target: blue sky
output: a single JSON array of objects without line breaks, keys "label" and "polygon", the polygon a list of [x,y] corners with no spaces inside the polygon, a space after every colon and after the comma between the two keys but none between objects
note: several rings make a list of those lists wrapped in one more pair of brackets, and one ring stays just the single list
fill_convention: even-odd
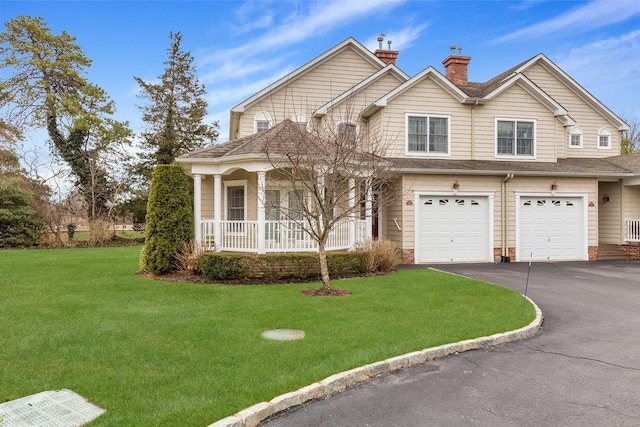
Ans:
[{"label": "blue sky", "polygon": [[392,48],[401,51],[396,65],[412,76],[431,65],[443,72],[442,61],[449,53],[449,45],[463,46],[463,54],[473,57],[469,67],[469,81],[484,81],[517,64],[542,52],[616,113],[634,117],[640,117],[640,0],[552,1],[533,0],[511,1],[445,1],[345,0],[303,1],[288,0],[208,1],[23,1],[0,0],[0,18],[2,22],[21,14],[43,17],[55,35],[64,30],[73,35],[93,64],[86,75],[90,81],[101,86],[116,103],[118,120],[128,120],[135,132],[142,130],[134,75],[150,81],[162,73],[170,31],[183,33],[183,48],[195,56],[200,81],[206,85],[210,119],[221,120],[220,141],[228,140],[229,109],[274,81],[351,36],[373,50],[377,47],[376,37],[382,32],[393,42]]}]

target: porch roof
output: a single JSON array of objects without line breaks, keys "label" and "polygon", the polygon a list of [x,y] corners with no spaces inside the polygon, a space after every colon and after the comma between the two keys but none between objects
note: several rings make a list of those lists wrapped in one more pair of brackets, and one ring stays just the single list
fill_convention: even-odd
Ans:
[{"label": "porch roof", "polygon": [[290,120],[286,119],[275,126],[265,131],[256,133],[234,140],[218,144],[181,155],[177,158],[178,162],[188,162],[195,159],[211,159],[230,158],[238,156],[245,157],[249,155],[264,157],[268,148],[270,154],[285,154],[294,146],[296,142],[312,140],[315,136],[301,129],[297,124]]},{"label": "porch roof", "polygon": [[640,155],[630,155],[605,158],[577,158],[559,159],[555,162],[508,161],[474,160],[426,159],[413,159],[401,158],[387,159],[392,162],[392,169],[398,172],[411,173],[431,173],[478,175],[499,175],[511,173],[530,176],[541,175],[588,177],[612,177],[623,178],[637,176],[640,172]]}]

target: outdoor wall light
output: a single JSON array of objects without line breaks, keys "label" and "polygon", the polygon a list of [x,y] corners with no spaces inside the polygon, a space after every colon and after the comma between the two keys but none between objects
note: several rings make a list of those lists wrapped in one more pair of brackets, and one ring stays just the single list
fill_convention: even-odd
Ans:
[{"label": "outdoor wall light", "polygon": [[453,184],[453,188],[454,190],[458,190],[459,188],[459,184],[457,179],[456,179]]},{"label": "outdoor wall light", "polygon": [[610,197],[607,195],[606,194],[603,198],[603,203],[606,203],[610,201]]},{"label": "outdoor wall light", "polygon": [[554,191],[558,189],[558,185],[557,182],[555,182],[551,184],[551,190]]}]

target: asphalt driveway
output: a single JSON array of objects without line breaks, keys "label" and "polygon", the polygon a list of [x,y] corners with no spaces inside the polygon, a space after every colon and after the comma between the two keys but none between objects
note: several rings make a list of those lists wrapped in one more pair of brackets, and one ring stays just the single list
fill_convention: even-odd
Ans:
[{"label": "asphalt driveway", "polygon": [[[640,262],[595,262],[533,263],[527,293],[543,311],[544,321],[542,330],[533,338],[489,349],[470,351],[380,377],[328,399],[307,405],[266,424],[270,427],[285,426],[535,426],[640,426]],[[435,266],[441,269],[503,285],[524,292],[527,264],[468,264]]]}]

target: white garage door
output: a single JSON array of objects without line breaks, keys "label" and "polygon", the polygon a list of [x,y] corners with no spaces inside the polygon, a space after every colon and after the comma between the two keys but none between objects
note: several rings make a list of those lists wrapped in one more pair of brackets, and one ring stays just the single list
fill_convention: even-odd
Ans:
[{"label": "white garage door", "polygon": [[520,197],[519,204],[517,261],[526,261],[530,260],[545,261],[580,260],[585,259],[585,233],[584,202],[583,198],[569,197]]},{"label": "white garage door", "polygon": [[417,209],[416,262],[455,262],[492,261],[489,236],[489,197],[455,196],[420,196]]}]

